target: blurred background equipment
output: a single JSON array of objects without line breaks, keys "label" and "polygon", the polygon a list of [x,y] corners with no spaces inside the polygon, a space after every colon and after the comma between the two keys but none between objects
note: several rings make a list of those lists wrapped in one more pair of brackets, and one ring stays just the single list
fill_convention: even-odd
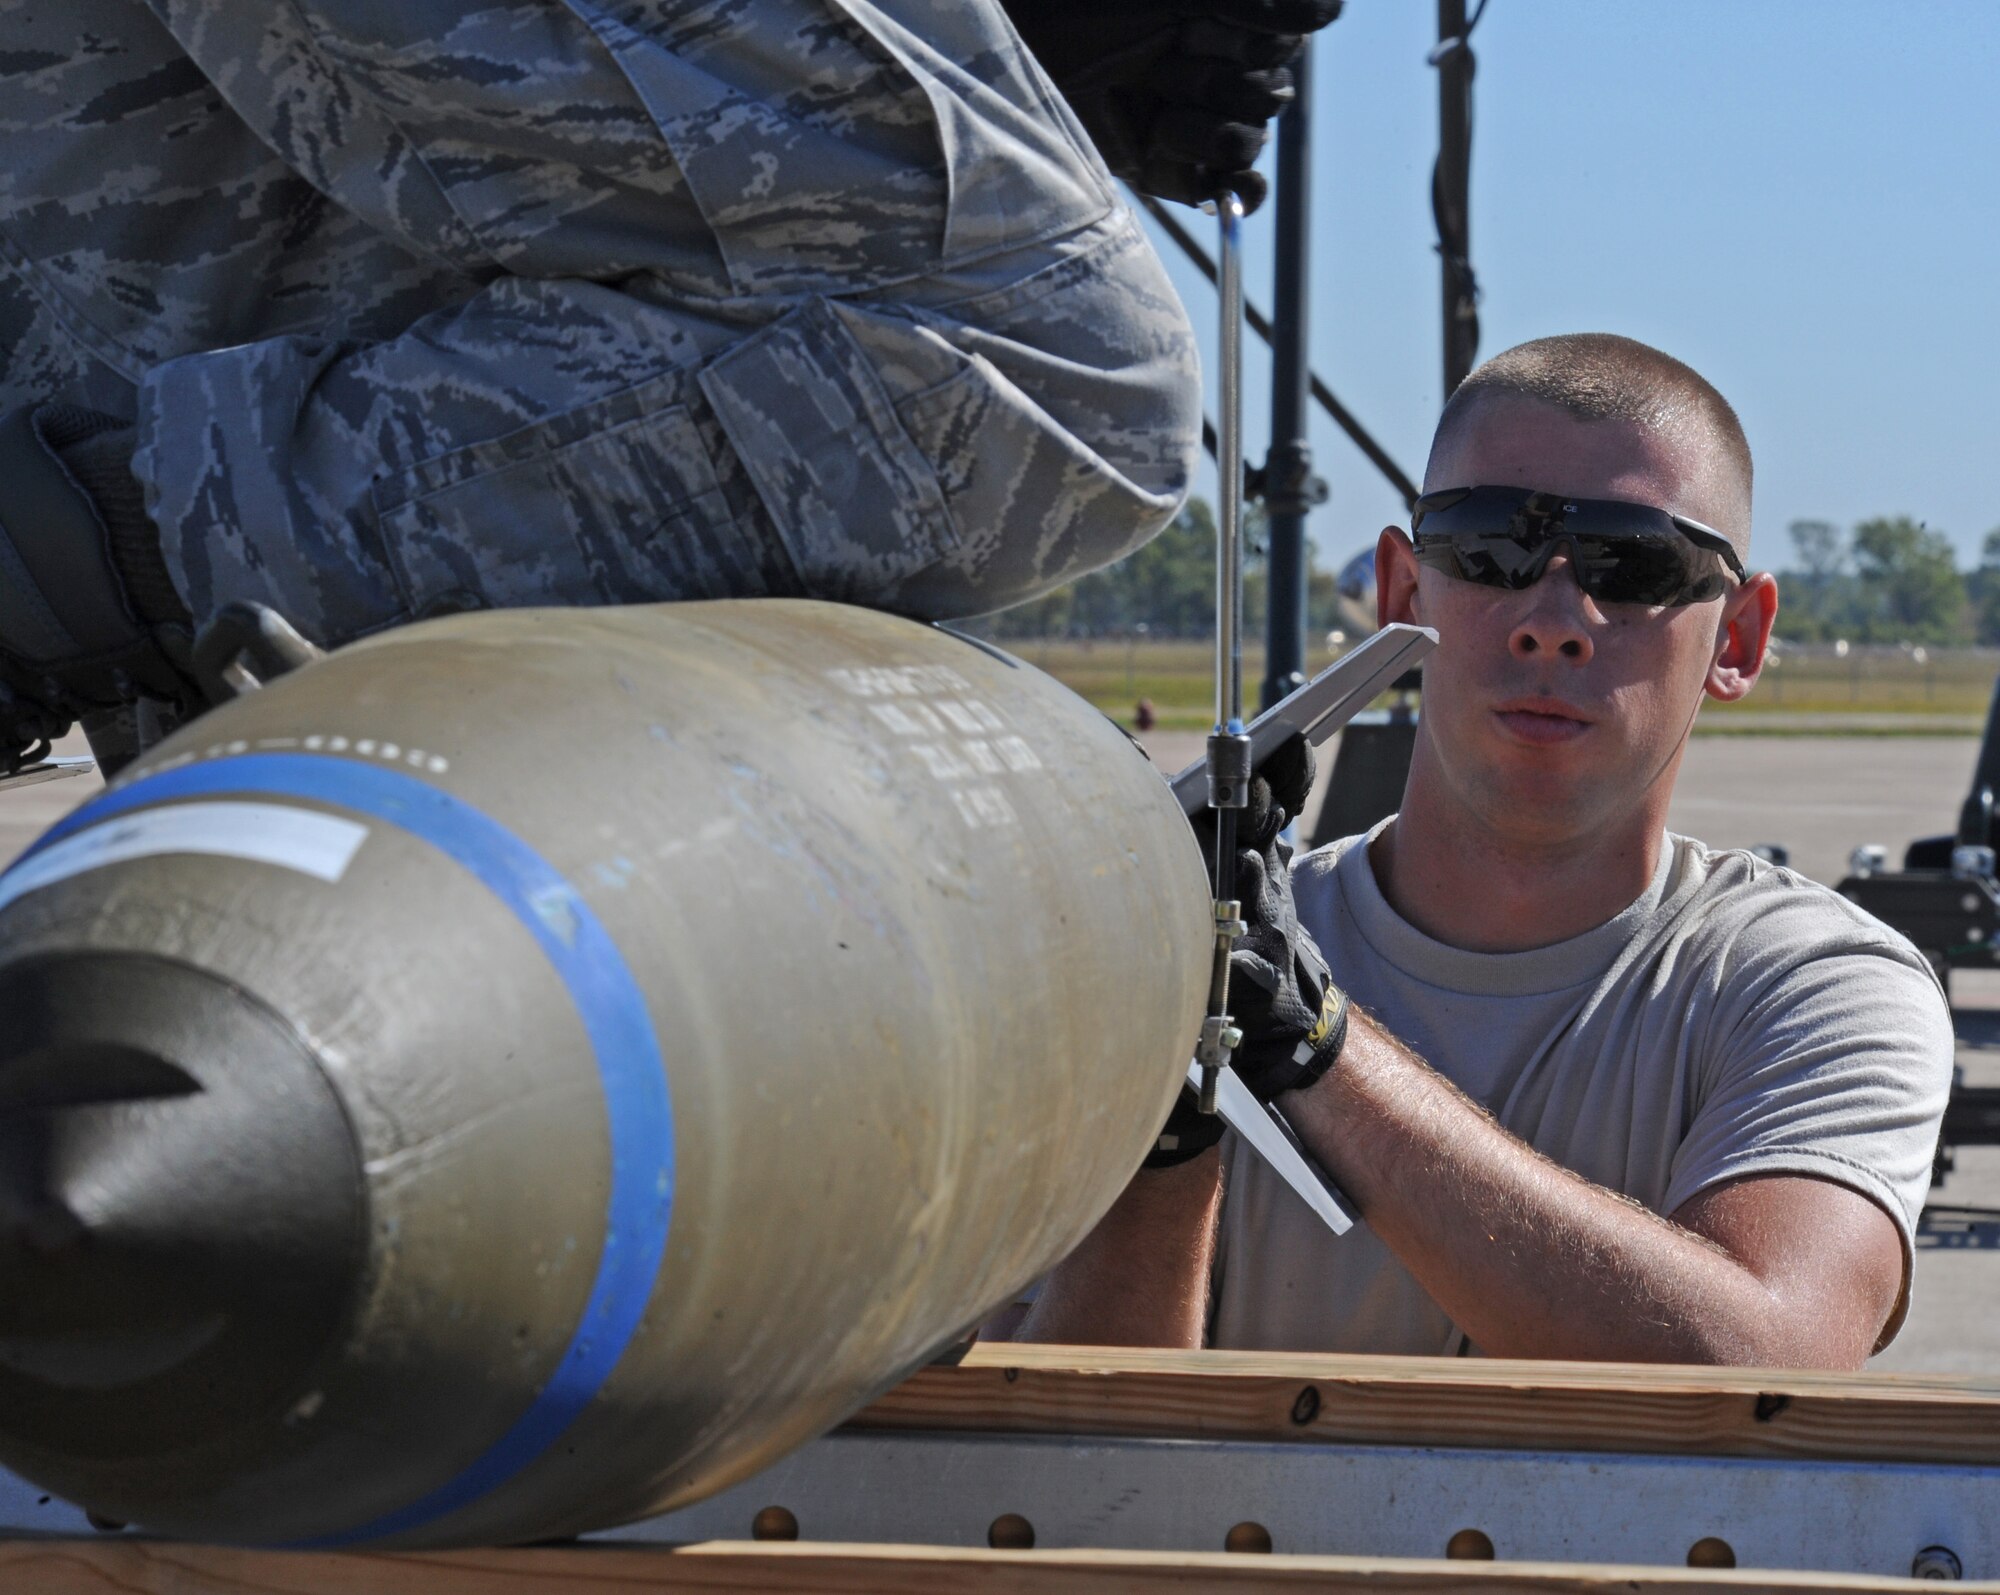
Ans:
[{"label": "blurred background equipment", "polygon": [[[1996,684],[1969,792],[1961,806],[1956,832],[1916,839],[1906,846],[1901,870],[1889,870],[1887,850],[1878,844],[1857,846],[1837,890],[1909,939],[1929,959],[1949,997],[1953,969],[2000,968],[2000,878],[1996,878],[1996,851],[2000,849],[2000,681]],[[1934,1169],[1934,1184],[1955,1170],[1958,1147],[2000,1145],[2000,1087],[1967,1085],[1960,1065],[1945,1114]]]}]

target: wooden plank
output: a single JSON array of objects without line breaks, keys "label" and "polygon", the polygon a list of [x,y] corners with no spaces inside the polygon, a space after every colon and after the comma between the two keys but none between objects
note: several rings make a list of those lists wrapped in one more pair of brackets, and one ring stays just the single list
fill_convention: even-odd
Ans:
[{"label": "wooden plank", "polygon": [[1745,1457],[2000,1465],[2000,1385],[1989,1379],[1516,1361],[1088,1348],[1003,1344],[975,1346],[960,1365],[926,1368],[851,1420],[856,1427],[1300,1442],[1329,1442]]},{"label": "wooden plank", "polygon": [[[601,1546],[403,1554],[292,1554],[121,1540],[0,1542],[0,1595],[640,1595],[763,1595],[1132,1595],[1145,1591],[1201,1591],[1208,1595],[1265,1595],[1274,1591],[1360,1591],[1423,1595],[1610,1595],[1711,1595],[1717,1591],[1772,1590],[1794,1595],[1885,1595],[1915,1587],[1905,1579],[1746,1570],[1705,1570],[1578,1564],[1389,1560],[1363,1558],[1121,1552],[956,1551],[921,1547],[719,1542],[676,1548]],[[1959,1588],[1997,1595],[2000,1583],[1980,1581]]]}]

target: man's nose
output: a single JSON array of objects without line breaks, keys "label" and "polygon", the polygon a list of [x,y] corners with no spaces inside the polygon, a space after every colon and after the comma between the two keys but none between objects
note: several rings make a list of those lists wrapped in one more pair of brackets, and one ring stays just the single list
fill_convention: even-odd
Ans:
[{"label": "man's nose", "polygon": [[1531,604],[1512,629],[1509,639],[1510,652],[1518,659],[1540,658],[1552,655],[1574,664],[1588,663],[1594,651],[1590,623],[1595,607],[1576,582],[1570,558],[1561,552],[1552,559],[1538,580],[1527,590]]}]

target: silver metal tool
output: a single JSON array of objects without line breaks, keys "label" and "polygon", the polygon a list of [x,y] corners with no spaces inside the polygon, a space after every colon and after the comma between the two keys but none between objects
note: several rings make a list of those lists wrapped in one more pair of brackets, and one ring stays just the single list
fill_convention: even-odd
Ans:
[{"label": "silver metal tool", "polygon": [[1242,724],[1241,610],[1242,606],[1241,506],[1244,480],[1241,431],[1241,335],[1243,311],[1240,252],[1241,200],[1225,190],[1216,203],[1220,224],[1220,409],[1218,459],[1220,509],[1217,534],[1216,720],[1206,748],[1207,807],[1216,812],[1212,915],[1214,939],[1209,997],[1196,1054],[1201,1112],[1215,1114],[1217,1081],[1240,1037],[1227,1010],[1232,944],[1245,930],[1235,889],[1237,816],[1248,805],[1251,774],[1251,742]]},{"label": "silver metal tool", "polygon": [[[1337,1236],[1347,1234],[1355,1220],[1350,1199],[1306,1151],[1291,1126],[1279,1110],[1258,1100],[1234,1070],[1226,1065],[1217,1072],[1217,1112]],[[1187,1077],[1190,1084],[1198,1087],[1199,1064],[1191,1061]]]},{"label": "silver metal tool", "polygon": [[96,767],[93,758],[80,756],[62,756],[50,758],[38,763],[26,766],[13,774],[0,777],[0,792],[42,784],[57,780],[80,777],[91,773]]},{"label": "silver metal tool", "polygon": [[1317,747],[1436,646],[1436,634],[1425,628],[1391,624],[1245,728],[1242,717],[1242,538],[1241,336],[1243,309],[1240,252],[1241,203],[1226,192],[1217,202],[1220,225],[1220,412],[1218,426],[1219,516],[1217,536],[1216,720],[1203,760],[1181,772],[1171,783],[1187,814],[1213,809],[1216,823],[1212,908],[1214,939],[1208,1002],[1189,1077],[1204,1113],[1220,1113],[1338,1236],[1352,1227],[1353,1216],[1334,1182],[1310,1159],[1280,1112],[1256,1099],[1228,1065],[1241,1036],[1229,1011],[1230,958],[1235,940],[1245,932],[1235,881],[1237,819],[1248,803],[1255,765],[1295,734],[1304,734]]},{"label": "silver metal tool", "polygon": [[[1437,645],[1436,633],[1428,628],[1392,623],[1352,650],[1250,723],[1246,729],[1252,770],[1294,734],[1303,734],[1315,748],[1322,745],[1406,671],[1421,662]],[[1183,769],[1170,780],[1175,793],[1190,817],[1208,806],[1209,760],[1205,757]]]}]

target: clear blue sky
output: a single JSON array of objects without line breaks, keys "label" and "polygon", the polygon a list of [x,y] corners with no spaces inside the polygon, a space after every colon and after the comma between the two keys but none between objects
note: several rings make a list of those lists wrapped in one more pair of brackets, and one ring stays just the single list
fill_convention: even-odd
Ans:
[{"label": "clear blue sky", "polygon": [[[1739,409],[1757,458],[1754,561],[1773,568],[1789,562],[1788,522],[1907,513],[1949,533],[1970,565],[1985,532],[2000,525],[2000,0],[1490,0],[1475,40],[1472,256],[1482,285],[1482,356],[1534,336],[1573,330],[1613,330],[1656,344],[1701,369]],[[1441,395],[1438,270],[1427,188],[1436,141],[1435,7],[1424,0],[1354,0],[1316,46],[1313,365],[1413,476],[1419,476]],[[1333,496],[1310,523],[1322,564],[1336,565],[1401,513],[1399,500],[1328,420],[1316,414],[1312,442]],[[1268,364],[1251,338],[1246,443],[1254,462],[1267,444]],[[1162,245],[1213,361],[1214,298],[1168,243]],[[1248,223],[1247,283],[1269,306],[1272,204]],[[1180,212],[1212,249],[1214,223]]]}]

